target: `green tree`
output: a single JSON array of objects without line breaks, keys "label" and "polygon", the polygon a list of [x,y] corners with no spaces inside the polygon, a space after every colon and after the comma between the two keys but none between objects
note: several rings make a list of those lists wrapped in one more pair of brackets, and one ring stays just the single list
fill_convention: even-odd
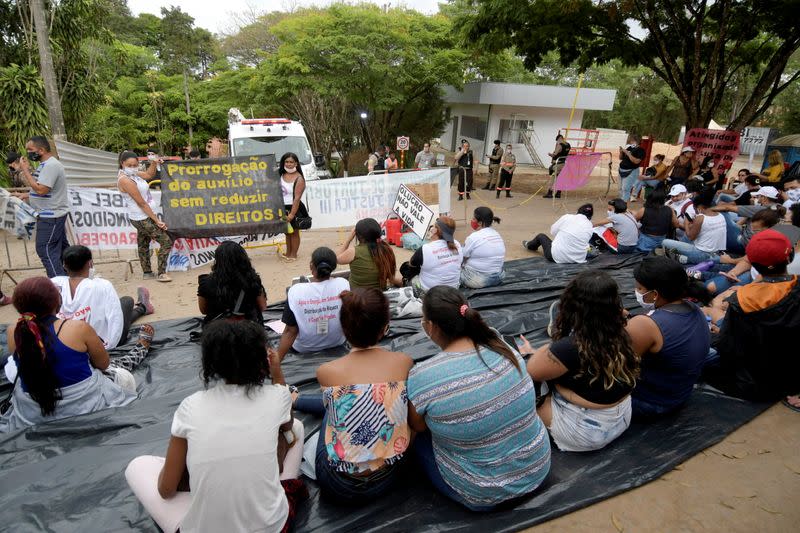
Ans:
[{"label": "green tree", "polygon": [[[451,23],[443,16],[426,16],[406,9],[392,9],[384,12],[374,6],[338,4],[324,10],[312,9],[298,12],[276,24],[272,30],[281,46],[258,67],[262,74],[261,93],[284,103],[304,91],[312,91],[325,105],[336,106],[337,112],[345,108],[350,118],[327,132],[325,136],[333,141],[333,146],[315,146],[317,150],[332,148],[345,152],[352,139],[341,137],[342,132],[358,131],[358,118],[361,111],[367,114],[362,140],[371,150],[375,144],[386,141],[401,133],[418,140],[434,136],[444,129],[440,87],[444,84],[461,86],[469,66],[468,54],[455,47]],[[318,127],[326,129],[326,121],[319,121]],[[308,125],[307,117],[299,116]]]},{"label": "green tree", "polygon": [[737,115],[730,121],[730,129],[741,129],[765,112],[778,95],[800,77],[800,69],[786,70],[787,62],[800,45],[800,18],[790,15],[797,10],[797,0],[615,0],[603,2],[588,0],[456,0],[452,8],[466,38],[480,48],[498,51],[512,45],[525,59],[526,67],[534,69],[549,50],[558,50],[563,65],[577,64],[582,70],[617,59],[627,66],[643,65],[653,71],[674,93],[683,107],[687,127],[706,127],[715,114],[730,83],[743,73],[751,73],[756,79]]}]

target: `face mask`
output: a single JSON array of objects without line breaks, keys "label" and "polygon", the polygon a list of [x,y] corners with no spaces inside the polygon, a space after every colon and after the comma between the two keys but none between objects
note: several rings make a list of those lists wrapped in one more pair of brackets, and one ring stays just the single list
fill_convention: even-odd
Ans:
[{"label": "face mask", "polygon": [[125,167],[124,166],[123,171],[127,176],[131,176],[132,177],[138,174],[138,169],[134,167]]},{"label": "face mask", "polygon": [[614,210],[608,210],[607,213],[609,217],[614,214]]},{"label": "face mask", "polygon": [[29,151],[26,154],[28,159],[35,162],[40,161],[41,157],[40,153]]},{"label": "face mask", "polygon": [[296,165],[285,165],[284,168],[287,173],[294,173],[296,170]]},{"label": "face mask", "polygon": [[429,333],[426,330],[424,326],[425,321],[423,318],[420,323],[421,330],[422,330],[426,337],[427,338],[430,340],[432,340]]},{"label": "face mask", "polygon": [[96,271],[94,267],[90,267],[89,269],[88,276],[89,279],[93,279],[95,277],[96,273]]},{"label": "face mask", "polygon": [[470,223],[472,229],[477,231],[480,227],[478,221],[474,219],[472,219]]},{"label": "face mask", "polygon": [[800,189],[792,189],[787,191],[788,198],[793,202],[800,202]]},{"label": "face mask", "polygon": [[642,295],[638,290],[634,290],[635,295],[636,299],[639,304],[645,311],[649,312],[655,308],[655,303],[648,303],[644,301],[644,296],[649,293],[654,291],[648,291]]}]

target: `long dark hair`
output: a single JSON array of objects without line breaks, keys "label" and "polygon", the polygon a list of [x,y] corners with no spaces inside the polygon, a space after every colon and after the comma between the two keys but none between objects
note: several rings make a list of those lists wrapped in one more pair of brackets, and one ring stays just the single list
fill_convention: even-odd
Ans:
[{"label": "long dark hair", "polygon": [[211,270],[216,286],[218,303],[232,307],[237,300],[241,291],[244,291],[245,295],[249,300],[251,296],[261,294],[262,284],[260,277],[253,267],[250,259],[244,248],[234,241],[227,241],[220,244],[215,251],[215,260]]},{"label": "long dark hair", "polygon": [[296,154],[292,152],[287,152],[280,158],[278,172],[282,176],[286,173],[285,164],[286,159],[291,158],[296,162],[296,171],[304,178],[302,167],[300,160]]},{"label": "long dark hair", "polygon": [[355,348],[366,348],[376,345],[383,336],[390,319],[389,301],[383,292],[376,288],[355,288],[350,291],[343,291],[340,295],[342,302],[340,322],[343,332],[349,343]]},{"label": "long dark hair", "polygon": [[501,219],[495,216],[492,210],[488,207],[484,206],[480,206],[474,210],[473,217],[480,223],[485,227],[490,227],[493,222],[500,223]]},{"label": "long dark hair", "polygon": [[436,286],[427,292],[423,300],[423,315],[425,319],[437,325],[449,342],[464,337],[471,339],[475,346],[476,351],[480,357],[480,345],[497,353],[507,360],[521,372],[522,368],[516,356],[500,338],[484,321],[478,311],[469,307],[467,301],[461,292],[453,287],[445,286]]},{"label": "long dark hair", "polygon": [[55,285],[47,277],[35,277],[24,280],[17,285],[13,294],[13,305],[22,316],[18,321],[14,333],[19,376],[33,400],[39,404],[42,416],[52,415],[55,411],[56,404],[62,397],[58,379],[53,368],[51,359],[47,354],[51,336],[48,330],[52,321],[51,316],[59,309],[60,295]]},{"label": "long dark hair", "polygon": [[581,364],[579,375],[589,375],[591,383],[601,378],[605,390],[611,389],[616,381],[633,387],[639,372],[639,359],[633,348],[631,339],[625,328],[626,324],[617,284],[613,278],[606,273],[595,270],[589,270],[580,273],[568,284],[560,299],[558,316],[555,325],[554,340],[572,336],[578,349]]},{"label": "long dark hair", "polygon": [[391,283],[396,271],[396,259],[393,251],[389,245],[381,239],[381,230],[380,225],[375,219],[367,218],[359,221],[355,227],[355,232],[360,244],[365,244],[368,248],[371,256],[379,272],[379,280],[381,287],[385,287]]},{"label": "long dark hair", "polygon": [[656,291],[666,300],[671,302],[686,298],[690,298],[705,304],[710,303],[713,297],[702,282],[689,279],[683,267],[675,261],[667,257],[661,256],[650,256],[645,258],[634,268],[633,275],[635,280],[646,289]]},{"label": "long dark hair", "polygon": [[208,325],[203,332],[201,348],[202,352],[202,378],[206,389],[212,379],[221,379],[230,384],[245,386],[248,394],[255,387],[263,385],[266,379],[270,379],[269,365],[266,347],[267,339],[263,328],[250,321],[242,320],[217,320]]},{"label": "long dark hair", "polygon": [[664,207],[670,209],[669,207],[664,205],[666,201],[666,192],[665,188],[661,187],[657,187],[649,193],[645,201],[644,206],[645,208],[649,208],[660,209]]}]

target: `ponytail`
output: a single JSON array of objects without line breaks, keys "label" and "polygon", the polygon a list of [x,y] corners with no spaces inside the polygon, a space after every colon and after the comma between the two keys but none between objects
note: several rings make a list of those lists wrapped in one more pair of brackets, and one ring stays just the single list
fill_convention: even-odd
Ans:
[{"label": "ponytail", "polygon": [[454,288],[446,286],[436,286],[426,293],[423,302],[423,313],[426,319],[436,324],[449,341],[467,336],[475,346],[476,353],[482,358],[479,347],[486,347],[509,361],[516,369],[522,373],[522,369],[517,357],[511,350],[485,322],[478,311],[470,307],[461,292]]},{"label": "ponytail", "polygon": [[56,404],[62,397],[61,391],[58,380],[45,349],[46,329],[38,317],[31,313],[24,313],[18,321],[14,333],[14,339],[16,346],[18,373],[32,399],[39,404],[42,416],[52,415],[55,411]]},{"label": "ponytail", "polygon": [[485,227],[490,227],[494,221],[494,223],[501,223],[501,218],[494,216],[493,211],[488,207],[482,206],[475,209],[473,215],[475,219]]}]

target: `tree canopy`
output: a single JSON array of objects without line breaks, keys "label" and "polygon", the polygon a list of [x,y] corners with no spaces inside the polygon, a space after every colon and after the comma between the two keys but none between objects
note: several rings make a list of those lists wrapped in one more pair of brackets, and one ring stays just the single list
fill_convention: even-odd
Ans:
[{"label": "tree canopy", "polygon": [[453,0],[457,23],[462,28],[466,39],[482,49],[498,50],[511,46],[524,58],[526,67],[533,70],[550,51],[557,50],[563,65],[577,64],[581,70],[618,59],[625,66],[645,66],[666,83],[681,103],[688,127],[706,127],[717,111],[726,93],[738,83],[752,82],[747,96],[730,123],[730,129],[739,129],[748,125],[767,110],[778,95],[800,77],[800,69],[787,70],[787,64],[800,45],[800,19],[793,15],[798,8],[796,0],[615,0],[600,2],[589,0]]}]

